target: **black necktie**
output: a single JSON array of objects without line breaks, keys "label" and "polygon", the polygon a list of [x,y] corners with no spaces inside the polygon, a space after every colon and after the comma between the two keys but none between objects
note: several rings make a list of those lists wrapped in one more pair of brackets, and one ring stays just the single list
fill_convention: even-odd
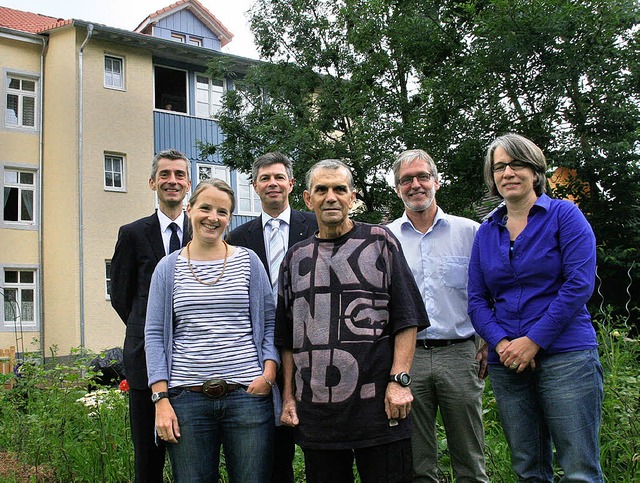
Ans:
[{"label": "black necktie", "polygon": [[169,249],[169,253],[170,253],[176,250],[180,249],[181,246],[177,231],[178,230],[178,226],[175,222],[171,222],[173,223],[170,223],[169,228],[171,229],[172,233],[170,237]]}]

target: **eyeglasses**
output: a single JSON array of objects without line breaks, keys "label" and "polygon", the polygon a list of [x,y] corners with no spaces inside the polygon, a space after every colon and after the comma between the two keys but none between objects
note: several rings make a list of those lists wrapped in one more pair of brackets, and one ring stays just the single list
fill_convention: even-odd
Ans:
[{"label": "eyeglasses", "polygon": [[426,172],[428,173],[422,173],[418,175],[412,176],[405,176],[401,178],[397,183],[402,186],[406,186],[412,184],[415,177],[420,183],[427,182],[433,178],[433,174]]},{"label": "eyeglasses", "polygon": [[513,171],[518,171],[528,167],[533,167],[529,163],[519,160],[514,160],[508,163],[499,162],[492,165],[491,168],[492,172],[496,173],[497,172],[504,172],[508,165]]}]

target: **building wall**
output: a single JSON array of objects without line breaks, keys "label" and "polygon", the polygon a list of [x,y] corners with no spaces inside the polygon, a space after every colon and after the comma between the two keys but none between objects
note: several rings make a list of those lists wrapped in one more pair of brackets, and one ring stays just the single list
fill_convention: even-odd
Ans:
[{"label": "building wall", "polygon": [[[36,221],[30,225],[13,225],[0,222],[0,274],[0,280],[4,280],[4,268],[21,268],[38,269],[39,260],[38,243],[38,223],[37,202],[40,190],[36,180]],[[0,127],[0,180],[4,179],[4,167],[22,168],[33,170],[37,174],[39,162],[39,130],[29,131],[18,129],[6,128],[3,118]],[[29,39],[19,40],[5,36],[0,36],[0,66],[2,93],[2,107],[1,114],[4,119],[6,98],[5,85],[7,72],[40,76],[40,62],[43,43],[35,43]],[[3,328],[0,323],[0,349],[16,345],[16,333],[14,329]],[[27,330],[21,334],[25,349],[29,348],[30,341],[38,336],[38,330]]]},{"label": "building wall", "polygon": [[43,210],[43,226],[44,336],[42,344],[46,352],[53,346],[57,346],[60,354],[68,354],[70,348],[80,346],[79,317],[78,209],[77,150],[77,49],[76,32],[71,26],[51,33],[45,60],[44,105]]},{"label": "building wall", "polygon": [[[84,174],[84,204],[85,331],[86,347],[96,351],[122,345],[124,338],[124,325],[112,308],[105,294],[105,260],[111,260],[120,226],[152,213],[155,208],[155,197],[148,184],[151,164],[154,155],[153,106],[153,71],[151,54],[145,50],[94,40],[87,45],[84,57],[84,89],[85,103],[83,156]],[[104,190],[104,153],[113,153],[125,156],[125,192]],[[125,90],[106,89],[103,82],[105,54],[118,56],[124,58],[125,72]]]}]

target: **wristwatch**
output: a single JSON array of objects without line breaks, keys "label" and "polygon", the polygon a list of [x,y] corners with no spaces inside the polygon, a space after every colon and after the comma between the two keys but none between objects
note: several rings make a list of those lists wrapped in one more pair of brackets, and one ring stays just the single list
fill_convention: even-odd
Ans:
[{"label": "wristwatch", "polygon": [[403,387],[408,387],[411,383],[411,376],[406,372],[401,372],[399,373],[390,375],[389,383],[390,382],[395,382],[402,386]]},{"label": "wristwatch", "polygon": [[168,398],[169,397],[169,393],[167,392],[154,392],[151,397],[152,402],[155,403],[164,398]]}]

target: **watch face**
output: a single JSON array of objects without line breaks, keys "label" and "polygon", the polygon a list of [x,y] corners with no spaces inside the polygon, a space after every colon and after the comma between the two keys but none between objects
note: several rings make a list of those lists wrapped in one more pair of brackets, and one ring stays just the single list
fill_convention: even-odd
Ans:
[{"label": "watch face", "polygon": [[399,376],[400,381],[399,381],[402,386],[407,386],[410,384],[411,380],[410,376],[406,373],[401,373]]},{"label": "watch face", "polygon": [[159,400],[163,398],[168,397],[168,393],[166,392],[155,392],[157,393],[153,393],[151,399],[153,403],[155,403],[159,401]]}]

